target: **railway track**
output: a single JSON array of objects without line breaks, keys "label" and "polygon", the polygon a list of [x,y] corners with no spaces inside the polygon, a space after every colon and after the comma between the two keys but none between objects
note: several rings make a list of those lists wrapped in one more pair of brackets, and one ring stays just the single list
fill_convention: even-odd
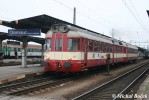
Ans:
[{"label": "railway track", "polygon": [[[69,82],[70,81],[80,79],[85,77],[83,76],[90,76],[88,75],[93,74],[98,72],[100,72],[96,70],[94,71],[89,71],[89,73],[83,73],[82,75],[81,72],[79,75],[79,73],[74,75],[75,74],[57,74],[54,76],[43,78],[35,79],[35,78],[27,80],[25,80],[22,82],[19,81],[19,82],[3,85],[0,86],[0,94],[3,95],[15,95],[17,96],[26,94],[31,93],[37,91],[41,89],[49,88],[53,86],[59,85],[63,83]],[[80,74],[81,74],[81,76],[80,78]]]},{"label": "railway track", "polygon": [[94,89],[83,94],[72,99],[75,100],[109,100],[113,99],[114,100],[119,99],[123,96],[125,96],[125,94],[130,87],[149,69],[149,64],[144,64],[120,76],[115,78],[112,80],[104,84],[99,86]]},{"label": "railway track", "polygon": [[69,79],[70,81],[70,77],[67,77],[67,74],[63,74],[59,75],[53,76],[47,78],[43,78],[31,80],[17,83],[13,84],[6,85],[2,86],[0,86],[0,94],[5,95],[21,95],[33,92],[37,90],[46,88],[52,86],[60,84],[68,81]]}]

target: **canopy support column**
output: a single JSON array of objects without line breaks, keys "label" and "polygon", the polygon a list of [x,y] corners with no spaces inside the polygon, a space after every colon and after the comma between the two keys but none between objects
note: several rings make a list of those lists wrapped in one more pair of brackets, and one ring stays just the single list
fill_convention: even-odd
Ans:
[{"label": "canopy support column", "polygon": [[27,44],[28,46],[27,37],[25,36],[23,36],[22,43],[23,43],[22,46],[22,66],[23,68],[27,68]]}]

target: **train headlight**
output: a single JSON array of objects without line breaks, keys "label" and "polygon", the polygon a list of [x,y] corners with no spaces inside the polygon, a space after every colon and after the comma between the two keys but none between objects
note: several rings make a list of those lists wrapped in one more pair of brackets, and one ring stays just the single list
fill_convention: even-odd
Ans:
[{"label": "train headlight", "polygon": [[47,56],[43,57],[46,59],[50,59],[51,58]]},{"label": "train headlight", "polygon": [[68,56],[68,60],[71,60],[73,58],[69,57]]}]

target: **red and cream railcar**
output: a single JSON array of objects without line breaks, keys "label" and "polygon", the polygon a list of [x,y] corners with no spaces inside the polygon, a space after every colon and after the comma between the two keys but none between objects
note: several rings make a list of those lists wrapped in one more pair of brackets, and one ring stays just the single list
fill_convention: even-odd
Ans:
[{"label": "red and cream railcar", "polygon": [[[111,38],[104,36],[101,35],[94,32],[85,30],[71,26],[65,25],[61,25],[56,24],[58,25],[53,25],[50,31],[47,33],[46,38],[46,42],[44,56],[44,69],[47,71],[67,72],[76,72],[84,70],[92,67],[96,67],[101,65],[105,65],[106,63],[107,56],[105,55],[109,54],[111,59],[110,58],[110,62],[111,64],[115,63],[122,62],[130,60],[135,60],[135,55],[127,53],[127,49],[132,47],[126,45],[122,45],[126,43],[124,43],[112,40]],[[137,50],[135,47],[133,49]],[[131,59],[128,58],[130,57]]]},{"label": "red and cream railcar", "polygon": [[126,61],[136,61],[138,58],[138,48],[136,46],[129,44],[127,44],[127,50],[126,57]]},{"label": "red and cream railcar", "polygon": [[113,58],[114,62],[113,60],[114,63],[124,62],[125,63],[131,61],[136,61],[138,58],[138,48],[135,46],[121,41],[115,40],[113,43],[113,53],[114,51],[113,56],[114,54]]}]

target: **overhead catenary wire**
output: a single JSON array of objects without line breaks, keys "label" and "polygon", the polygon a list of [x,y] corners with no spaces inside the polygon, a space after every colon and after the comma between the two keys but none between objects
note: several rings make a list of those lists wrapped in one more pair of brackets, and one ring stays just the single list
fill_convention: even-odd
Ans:
[{"label": "overhead catenary wire", "polygon": [[138,18],[142,24],[143,29],[147,32],[149,32],[144,26],[144,23],[136,9],[132,1],[133,0],[129,0],[130,4],[131,4],[133,9],[134,9],[134,11],[136,14]]},{"label": "overhead catenary wire", "polygon": [[133,9],[134,9],[135,12],[138,17],[139,20],[143,23],[142,19],[141,18],[136,9],[132,1],[133,0],[129,0],[130,4],[131,4]]},{"label": "overhead catenary wire", "polygon": [[146,31],[144,27],[143,26],[143,25],[136,15],[133,11],[129,6],[125,0],[122,0],[123,3],[132,15],[135,19],[136,21],[141,27],[144,31]]},{"label": "overhead catenary wire", "polygon": [[73,11],[73,8],[72,8],[61,2],[57,0],[52,0],[63,6],[66,8],[67,8],[72,11]]}]

